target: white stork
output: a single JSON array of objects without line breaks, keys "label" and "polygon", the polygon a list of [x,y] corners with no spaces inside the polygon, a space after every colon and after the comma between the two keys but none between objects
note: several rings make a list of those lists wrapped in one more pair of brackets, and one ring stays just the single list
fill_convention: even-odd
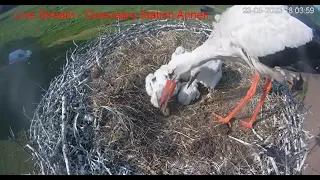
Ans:
[{"label": "white stork", "polygon": [[[219,122],[224,123],[228,123],[249,99],[255,95],[259,79],[261,75],[267,78],[263,94],[259,103],[250,121],[241,121],[244,128],[251,128],[262,106],[266,96],[272,87],[272,79],[281,82],[291,82],[295,79],[298,80],[302,77],[300,72],[316,73],[320,72],[318,68],[320,64],[320,39],[312,29],[296,18],[292,16],[286,11],[285,6],[272,6],[272,8],[281,8],[282,13],[243,13],[246,8],[255,9],[266,9],[267,6],[249,5],[238,5],[231,7],[221,14],[219,21],[216,24],[211,35],[206,42],[191,52],[176,56],[176,58],[181,58],[183,63],[172,66],[160,102],[161,108],[165,107],[171,97],[172,91],[178,81],[186,81],[190,84],[196,77],[188,78],[189,72],[207,62],[215,59],[236,61],[243,62],[255,70],[255,74],[253,78],[253,82],[245,97],[240,102],[236,108],[227,117],[221,117],[213,112],[213,115],[217,117]],[[196,72],[194,76],[198,76]]]},{"label": "white stork", "polygon": [[[200,96],[200,92],[198,90],[198,82],[210,89],[214,89],[222,77],[222,72],[221,70],[222,62],[219,60],[215,61],[210,61],[192,70],[188,76],[188,77],[192,76],[195,77],[194,74],[200,72],[197,77],[192,83],[187,86],[187,82],[177,83],[175,88],[172,93],[172,96],[177,95],[177,99],[180,104],[187,105],[189,104]],[[159,101],[164,89],[170,69],[170,67],[175,66],[180,63],[181,59],[175,59],[176,56],[184,53],[191,52],[179,45],[171,57],[171,61],[167,64],[162,66],[153,73],[151,73],[146,77],[145,82],[145,86],[147,94],[151,97],[150,101],[153,106],[159,108]]]}]

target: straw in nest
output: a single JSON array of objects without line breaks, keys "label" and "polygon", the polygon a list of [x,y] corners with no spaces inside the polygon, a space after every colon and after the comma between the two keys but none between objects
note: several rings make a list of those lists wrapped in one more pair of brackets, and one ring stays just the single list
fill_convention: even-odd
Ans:
[{"label": "straw in nest", "polygon": [[[302,127],[304,115],[300,113],[301,105],[286,88],[279,93],[280,84],[274,83],[273,93],[269,94],[253,131],[240,130],[238,121],[234,121],[232,130],[222,124],[211,125],[207,122],[213,118],[209,115],[213,111],[225,116],[247,92],[253,71],[240,64],[228,63],[223,66],[223,77],[214,91],[209,91],[202,87],[202,95],[197,102],[188,106],[181,106],[172,101],[170,117],[164,117],[159,110],[152,106],[144,86],[145,77],[168,61],[175,48],[181,45],[187,49],[192,50],[203,43],[211,32],[209,25],[200,22],[156,21],[123,26],[114,24],[109,29],[116,28],[118,32],[101,36],[96,40],[76,48],[69,57],[63,73],[54,80],[37,108],[30,130],[30,148],[41,174],[302,174],[307,153],[306,143],[309,137]],[[261,93],[261,85],[259,92],[235,118],[247,118],[251,116]]]}]

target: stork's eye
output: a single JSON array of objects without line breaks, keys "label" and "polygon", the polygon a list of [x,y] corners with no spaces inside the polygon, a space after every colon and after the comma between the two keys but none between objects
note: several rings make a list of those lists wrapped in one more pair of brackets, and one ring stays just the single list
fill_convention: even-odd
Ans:
[{"label": "stork's eye", "polygon": [[174,77],[174,73],[170,73],[169,75],[168,73],[168,78],[172,80]]}]

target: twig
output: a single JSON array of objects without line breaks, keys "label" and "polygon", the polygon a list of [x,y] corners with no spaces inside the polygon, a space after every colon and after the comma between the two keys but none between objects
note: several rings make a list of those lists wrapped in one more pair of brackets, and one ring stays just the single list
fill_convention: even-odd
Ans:
[{"label": "twig", "polygon": [[233,137],[229,135],[228,136],[228,137],[234,140],[247,146],[254,146],[252,144],[245,142],[244,141],[237,138]]},{"label": "twig", "polygon": [[[146,133],[155,133],[158,129],[153,126],[159,122],[141,122],[141,118],[131,119],[120,108],[125,108],[136,114],[142,110],[133,108],[126,104],[116,107],[105,104],[102,111],[99,104],[97,109],[93,109],[89,95],[97,89],[92,88],[89,72],[95,63],[105,65],[105,76],[110,77],[112,70],[117,69],[116,60],[110,58],[123,43],[129,44],[133,47],[141,44],[140,40],[146,37],[157,37],[168,31],[187,32],[193,35],[200,34],[206,37],[212,32],[211,25],[205,24],[199,21],[191,22],[187,21],[155,20],[141,23],[129,24],[116,23],[105,27],[105,34],[100,34],[97,39],[80,44],[75,44],[75,48],[66,52],[66,63],[63,67],[63,73],[52,80],[35,111],[31,121],[29,136],[30,142],[26,147],[31,150],[32,157],[40,174],[89,174],[144,174],[145,172],[135,172],[133,167],[117,160],[125,150],[138,151],[135,149],[116,147],[119,140],[119,136],[124,134],[128,142],[127,146],[131,146],[137,139],[145,143],[145,137],[137,136],[133,131],[140,128],[138,124],[145,123],[147,128]],[[236,174],[268,174],[267,165],[271,165],[272,172],[276,171],[277,174],[301,174],[304,168],[308,139],[308,132],[304,131],[302,127],[304,116],[299,110],[300,104],[294,100],[286,88],[281,97],[280,108],[270,108],[279,111],[276,116],[269,118],[267,122],[263,122],[276,129],[272,135],[266,135],[260,130],[258,135],[254,130],[252,137],[255,141],[238,139],[241,136],[231,136],[227,137],[238,142],[235,146],[244,147],[250,147],[250,153],[259,162],[254,165],[248,163],[244,153],[241,159],[244,163],[236,163],[226,157],[214,163],[209,163],[203,155],[194,164],[190,158],[187,164],[176,162],[170,162],[172,167],[181,167],[176,172],[188,174],[203,172],[203,167],[199,166],[200,162],[210,169],[209,174],[222,174],[229,172]],[[196,127],[189,126],[195,139],[188,136],[185,131],[175,129],[174,132],[195,141],[200,138],[201,129],[191,130]],[[107,135],[112,135],[113,139],[105,143],[107,147],[100,147],[101,142],[105,141]],[[109,119],[113,125],[101,126],[101,120]],[[111,129],[109,134],[101,136],[100,129]],[[159,133],[157,141],[152,143],[164,143],[161,138],[163,134]],[[135,156],[135,160],[150,164],[147,160]],[[150,43],[149,47],[155,47],[155,43],[162,43],[147,40],[146,44]],[[161,166],[158,155],[154,160]],[[197,42],[193,42],[189,47],[196,46]],[[182,139],[175,135],[172,140]],[[133,96],[134,92],[130,92],[128,96]],[[278,84],[274,83],[273,87],[277,88]],[[93,114],[93,119],[87,117]],[[212,173],[212,167],[217,171]],[[146,147],[149,152],[149,143]],[[231,168],[227,172],[225,168]],[[156,67],[149,66],[154,70]],[[221,146],[226,144],[222,141]],[[187,147],[186,141],[183,146]],[[127,99],[131,97],[121,97]],[[174,131],[170,130],[169,134]]]},{"label": "twig", "polygon": [[63,94],[62,99],[62,120],[61,129],[62,145],[62,150],[64,158],[66,168],[68,176],[69,174],[70,176],[69,160],[68,162],[67,153],[67,147],[66,136],[66,132],[65,128],[67,123],[66,122],[66,98]]}]

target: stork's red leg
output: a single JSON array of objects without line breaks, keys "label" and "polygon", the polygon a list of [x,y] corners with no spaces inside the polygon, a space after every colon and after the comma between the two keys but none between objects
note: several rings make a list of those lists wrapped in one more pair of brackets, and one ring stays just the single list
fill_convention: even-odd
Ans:
[{"label": "stork's red leg", "polygon": [[[255,95],[257,88],[260,77],[259,73],[255,73],[252,84],[250,88],[247,93],[247,95],[242,99],[238,105],[229,115],[224,118],[214,113],[211,113],[218,118],[218,122],[223,123],[229,123],[229,122],[235,115],[243,106],[247,101]],[[231,126],[230,123],[229,126]]]},{"label": "stork's red leg", "polygon": [[244,129],[245,128],[252,128],[253,124],[257,117],[260,111],[266,97],[270,90],[271,90],[272,84],[271,80],[268,78],[265,85],[264,90],[259,103],[257,106],[257,107],[254,112],[254,113],[249,122],[243,121],[242,120],[240,121],[242,124]]}]

